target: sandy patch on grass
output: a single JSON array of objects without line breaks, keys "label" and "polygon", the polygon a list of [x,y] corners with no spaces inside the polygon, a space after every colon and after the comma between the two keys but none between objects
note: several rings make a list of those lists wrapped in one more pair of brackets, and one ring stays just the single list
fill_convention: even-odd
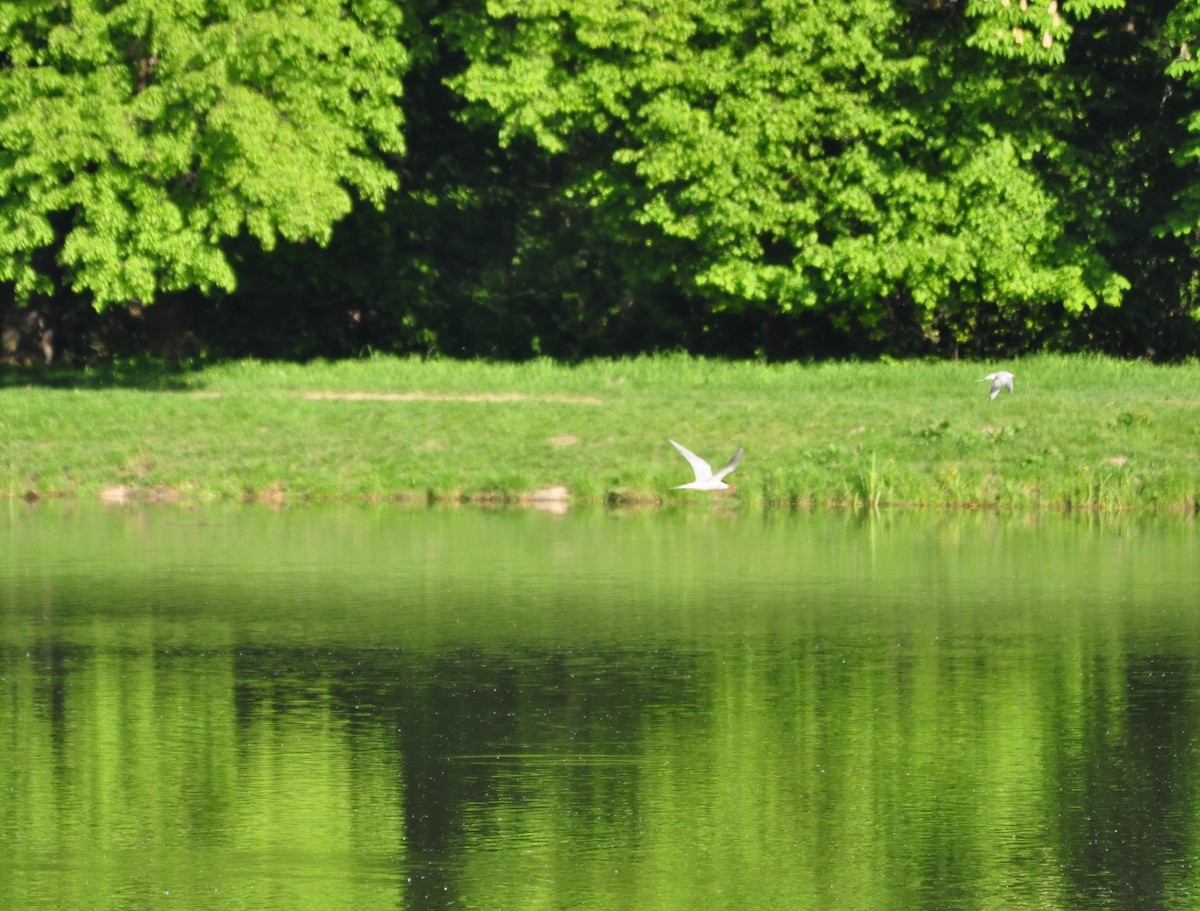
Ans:
[{"label": "sandy patch on grass", "polygon": [[521,502],[530,505],[535,509],[557,515],[563,515],[569,510],[570,494],[568,488],[562,485],[556,485],[536,491],[521,498]]},{"label": "sandy patch on grass", "polygon": [[382,401],[439,401],[497,403],[521,402],[528,401],[591,405],[603,405],[603,400],[596,397],[560,395],[527,395],[515,393],[472,393],[464,394],[412,392],[396,393],[344,392],[313,391],[302,393],[303,398],[311,400]]}]

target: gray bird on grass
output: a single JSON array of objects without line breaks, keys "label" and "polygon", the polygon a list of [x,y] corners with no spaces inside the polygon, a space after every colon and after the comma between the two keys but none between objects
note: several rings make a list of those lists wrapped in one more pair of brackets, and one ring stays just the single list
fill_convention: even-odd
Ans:
[{"label": "gray bird on grass", "polygon": [[1014,374],[1007,371],[999,371],[987,375],[986,377],[978,380],[980,382],[991,381],[989,401],[994,401],[1002,389],[1006,389],[1011,393],[1013,389]]}]

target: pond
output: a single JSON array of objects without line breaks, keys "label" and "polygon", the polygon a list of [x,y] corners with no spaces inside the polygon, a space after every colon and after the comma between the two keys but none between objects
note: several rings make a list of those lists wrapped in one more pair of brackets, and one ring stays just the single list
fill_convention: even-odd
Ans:
[{"label": "pond", "polygon": [[845,514],[723,511],[718,504],[639,512],[591,510],[556,516],[536,512],[372,507],[110,509],[66,502],[0,508],[0,907],[7,909],[592,909],[1195,908],[1200,897],[1200,535],[1192,519],[961,513]]}]

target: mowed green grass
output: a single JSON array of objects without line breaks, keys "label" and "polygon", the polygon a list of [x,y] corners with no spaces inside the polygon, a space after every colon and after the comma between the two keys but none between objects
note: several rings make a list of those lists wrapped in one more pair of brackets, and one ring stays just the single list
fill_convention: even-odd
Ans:
[{"label": "mowed green grass", "polygon": [[[301,365],[237,361],[187,373],[134,375],[116,381],[84,371],[43,377],[0,371],[0,487],[10,495],[96,497],[116,486],[195,501],[223,499],[318,500],[515,500],[561,484],[574,502],[708,502],[820,506],[938,506],[1196,509],[1200,491],[1200,365],[1164,366],[1091,357],[1043,356],[984,364],[957,362],[834,363],[769,365],[662,356],[568,366],[545,361],[515,364],[383,358]],[[669,490],[692,476],[666,439],[673,437],[719,466],[741,445],[746,459],[730,479],[737,489],[717,495]],[[979,378],[997,368],[1016,372],[1016,391],[991,402]]]}]

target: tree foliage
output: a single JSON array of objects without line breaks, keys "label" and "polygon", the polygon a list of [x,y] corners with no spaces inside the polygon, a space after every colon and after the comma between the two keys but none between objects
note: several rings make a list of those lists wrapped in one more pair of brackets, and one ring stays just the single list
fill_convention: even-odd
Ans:
[{"label": "tree foliage", "polygon": [[0,69],[0,279],[12,282],[19,298],[54,292],[45,254],[51,255],[71,290],[90,292],[96,305],[152,301],[158,293],[195,287],[205,291],[234,288],[235,276],[221,242],[245,233],[269,249],[278,239],[328,241],[333,223],[349,211],[355,194],[381,205],[397,179],[385,156],[402,152],[401,78],[407,63],[401,9],[389,0],[295,0],[193,0],[167,4],[146,0],[32,0],[0,5],[0,40],[5,51]]},{"label": "tree foliage", "polygon": [[639,239],[649,260],[665,249],[678,256],[676,277],[686,291],[711,297],[718,309],[755,307],[779,314],[807,308],[824,312],[838,325],[884,335],[891,330],[890,313],[901,300],[925,332],[933,332],[949,307],[1053,301],[1071,313],[1117,301],[1129,283],[1094,252],[1048,174],[1069,158],[1070,149],[1055,129],[1069,119],[1038,101],[1064,97],[1051,78],[1021,61],[969,65],[970,43],[951,16],[923,5],[867,0],[851,4],[661,0],[631,6],[615,0],[490,2],[488,20],[461,33],[469,63],[454,85],[475,105],[475,117],[496,118],[501,143],[527,137],[548,153],[571,158],[574,149],[604,144],[607,158],[590,161],[562,192],[608,214],[609,229]]},{"label": "tree foliage", "polygon": [[[1193,89],[1200,85],[1200,64],[1195,55],[1200,52],[1200,5],[1193,2],[1182,2],[1172,8],[1164,30],[1164,41],[1172,58],[1167,68],[1168,74],[1183,85]],[[1178,192],[1176,199],[1177,205],[1170,211],[1164,227],[1174,234],[1195,236],[1200,228],[1200,123],[1200,111],[1192,109],[1186,113],[1185,124],[1190,137],[1176,149],[1176,161],[1190,176],[1190,182]]]},{"label": "tree foliage", "polygon": [[1019,59],[1038,64],[1062,64],[1066,58],[1065,48],[1074,30],[1073,22],[1079,22],[1100,11],[1123,9],[1126,0],[1012,0],[967,0],[967,11],[974,23],[974,31],[969,40],[970,44],[998,56]]},{"label": "tree foliage", "polygon": [[1200,121],[1195,112],[1200,16],[1191,0],[590,0],[191,0],[159,9],[147,0],[0,4],[0,159],[0,277],[22,299],[137,305],[168,294],[203,352],[330,356],[380,350],[571,358],[668,348],[738,356],[1015,353],[1043,348],[1087,348],[1175,357],[1200,351]]}]

